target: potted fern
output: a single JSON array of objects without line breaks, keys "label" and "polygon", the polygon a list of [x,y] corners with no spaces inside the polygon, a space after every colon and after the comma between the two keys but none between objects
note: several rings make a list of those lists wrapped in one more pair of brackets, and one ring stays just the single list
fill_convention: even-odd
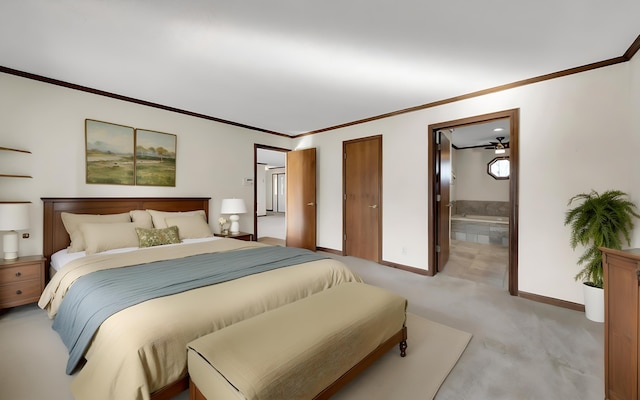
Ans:
[{"label": "potted fern", "polygon": [[584,267],[575,275],[575,280],[583,280],[585,293],[585,310],[587,318],[599,322],[604,322],[603,264],[600,247],[605,247],[613,249],[622,249],[623,240],[630,246],[630,236],[633,229],[633,217],[640,218],[635,204],[627,199],[627,194],[621,191],[615,190],[606,191],[600,194],[593,190],[589,193],[582,193],[570,198],[568,205],[577,204],[566,212],[564,224],[571,227],[570,245],[574,251],[578,245],[584,246],[585,250],[579,259],[578,264]]}]

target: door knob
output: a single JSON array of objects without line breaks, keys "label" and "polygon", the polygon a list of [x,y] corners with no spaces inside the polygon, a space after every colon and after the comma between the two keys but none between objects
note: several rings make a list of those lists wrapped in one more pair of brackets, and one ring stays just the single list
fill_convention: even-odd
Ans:
[{"label": "door knob", "polygon": [[373,208],[373,209],[377,208],[377,205],[369,205],[369,208]]},{"label": "door knob", "polygon": [[315,205],[314,202],[310,202],[306,204],[308,205],[306,206],[314,206]]}]

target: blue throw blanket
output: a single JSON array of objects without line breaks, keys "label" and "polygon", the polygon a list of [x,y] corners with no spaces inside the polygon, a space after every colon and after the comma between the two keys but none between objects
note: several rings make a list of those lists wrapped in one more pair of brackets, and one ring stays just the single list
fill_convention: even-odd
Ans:
[{"label": "blue throw blanket", "polygon": [[66,373],[71,375],[82,358],[90,342],[101,323],[115,313],[126,308],[148,300],[231,280],[279,268],[327,258],[304,249],[272,246],[218,253],[211,253],[191,256],[174,260],[160,261],[128,267],[97,271],[81,277],[71,286],[62,303],[53,324],[53,329],[57,331],[69,350],[69,357]]}]

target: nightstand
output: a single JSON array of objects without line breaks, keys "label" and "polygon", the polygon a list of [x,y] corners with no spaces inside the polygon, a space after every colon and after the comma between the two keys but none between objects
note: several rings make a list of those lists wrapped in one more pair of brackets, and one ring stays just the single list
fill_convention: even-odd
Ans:
[{"label": "nightstand", "polygon": [[37,302],[44,289],[45,271],[44,272],[45,258],[39,255],[37,256],[30,256],[20,257],[14,260],[10,260],[0,259],[0,309],[22,305]]},{"label": "nightstand", "polygon": [[239,232],[235,234],[230,233],[228,234],[214,233],[214,236],[219,237],[223,237],[230,238],[247,241],[253,241],[253,234],[251,233]]}]

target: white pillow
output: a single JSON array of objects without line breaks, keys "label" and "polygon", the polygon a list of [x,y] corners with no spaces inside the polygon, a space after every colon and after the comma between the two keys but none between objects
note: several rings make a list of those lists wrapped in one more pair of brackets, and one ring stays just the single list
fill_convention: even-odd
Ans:
[{"label": "white pillow", "polygon": [[180,239],[194,239],[214,236],[208,224],[201,215],[182,215],[180,216],[174,216],[166,217],[165,221],[168,226],[178,226],[179,234]]},{"label": "white pillow", "polygon": [[85,241],[81,231],[80,230],[80,225],[84,223],[106,223],[129,222],[131,221],[129,213],[111,214],[100,215],[98,214],[77,214],[62,212],[61,217],[64,226],[71,239],[71,243],[67,251],[71,253],[85,250]]},{"label": "white pillow", "polygon": [[153,223],[154,228],[164,228],[168,227],[165,218],[170,217],[184,216],[195,215],[201,215],[206,221],[206,214],[204,210],[200,210],[181,212],[169,212],[153,210],[145,210],[151,215]]},{"label": "white pillow", "polygon": [[94,223],[84,223],[79,226],[81,230],[86,244],[86,254],[89,255],[108,250],[138,246],[138,236],[135,229],[137,224],[130,222],[123,223],[110,223],[106,224]]},{"label": "white pillow", "polygon": [[148,229],[153,228],[153,224],[151,214],[145,210],[133,210],[129,212],[131,217],[131,221],[133,221],[137,227]]}]

